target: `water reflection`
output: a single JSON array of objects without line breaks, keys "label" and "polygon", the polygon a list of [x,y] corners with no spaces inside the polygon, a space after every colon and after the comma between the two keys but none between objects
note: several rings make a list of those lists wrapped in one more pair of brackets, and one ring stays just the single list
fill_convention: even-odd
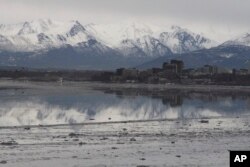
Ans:
[{"label": "water reflection", "polygon": [[63,124],[68,124],[90,122],[122,121],[131,120],[173,119],[203,118],[216,117],[224,117],[244,115],[250,114],[249,106],[250,98],[247,94],[227,93],[201,93],[187,91],[173,90],[155,92],[151,92],[144,90],[128,90],[124,91],[118,90],[105,90],[82,92],[78,93],[74,92],[54,92],[41,90],[9,89],[0,91],[0,126],[36,125]]}]

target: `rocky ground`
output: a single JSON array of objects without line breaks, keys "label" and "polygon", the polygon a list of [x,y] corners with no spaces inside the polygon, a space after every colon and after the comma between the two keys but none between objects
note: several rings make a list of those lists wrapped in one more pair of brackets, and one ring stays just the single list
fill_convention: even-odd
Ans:
[{"label": "rocky ground", "polygon": [[12,127],[5,127],[0,128],[0,166],[19,167],[47,167],[51,166],[56,167],[101,166],[135,166],[139,167],[152,166],[183,166],[188,167],[201,166],[218,167],[229,166],[229,154],[228,150],[250,150],[250,116],[242,116],[240,117],[205,119],[173,120],[131,122],[101,123],[70,125],[46,126]]}]

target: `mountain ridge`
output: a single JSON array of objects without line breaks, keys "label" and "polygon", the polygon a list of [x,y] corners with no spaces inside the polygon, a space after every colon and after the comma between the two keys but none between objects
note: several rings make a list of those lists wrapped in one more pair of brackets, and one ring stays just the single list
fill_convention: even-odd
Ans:
[{"label": "mountain ridge", "polygon": [[238,68],[240,63],[244,63],[248,59],[246,52],[250,52],[250,50],[244,48],[250,46],[250,35],[247,34],[235,39],[227,41],[220,45],[215,41],[185,28],[178,26],[161,27],[154,25],[149,25],[138,22],[131,22],[119,24],[92,24],[82,25],[79,21],[75,20],[67,22],[63,22],[53,21],[49,19],[40,19],[38,20],[9,25],[0,24],[0,57],[1,61],[0,65],[15,66],[54,68],[99,69],[113,69],[123,67],[135,67],[141,64],[149,63],[153,61],[163,60],[173,58],[179,58],[187,61],[187,64],[200,65],[206,63],[210,63],[224,66],[233,65],[233,59]]},{"label": "mountain ridge", "polygon": [[[203,37],[204,41],[193,40],[200,36],[200,35],[179,27],[179,34],[185,32],[186,38],[181,40],[180,36],[171,35],[171,39],[162,39],[158,34],[164,33],[169,28],[164,28],[160,30],[162,28],[150,26],[142,23],[135,23],[135,22],[123,24],[102,25],[90,24],[84,26],[78,21],[63,22],[53,21],[49,19],[41,19],[33,21],[10,25],[0,25],[0,48],[9,51],[12,47],[12,51],[37,51],[56,47],[57,48],[67,45],[76,46],[80,43],[90,40],[96,40],[104,45],[117,51],[123,54],[122,50],[129,50],[134,47],[136,47],[147,56],[156,56],[154,57],[162,56],[170,50],[174,53],[181,53],[198,49],[207,48],[208,43],[212,43],[212,40]],[[174,47],[179,47],[178,51],[175,49],[165,40],[178,40]],[[161,46],[162,50],[158,51],[153,49],[156,42]],[[174,33],[178,35],[178,29],[175,29],[174,32],[168,32],[170,34]],[[131,45],[126,45],[124,41],[130,41]],[[6,46],[11,44],[11,48]],[[132,55],[127,53],[125,55]],[[169,30],[173,31],[173,28]]]},{"label": "mountain ridge", "polygon": [[223,68],[231,69],[234,68],[240,69],[238,68],[245,68],[250,69],[250,46],[235,45],[227,46],[219,45],[221,46],[211,48],[209,49],[204,49],[186,53],[180,54],[176,54],[166,57],[160,57],[148,62],[140,64],[135,68],[142,69],[157,68],[162,66],[163,63],[166,62],[170,61],[170,59],[174,59],[181,60],[185,63],[185,68],[195,68],[200,67],[206,65],[214,65]]}]

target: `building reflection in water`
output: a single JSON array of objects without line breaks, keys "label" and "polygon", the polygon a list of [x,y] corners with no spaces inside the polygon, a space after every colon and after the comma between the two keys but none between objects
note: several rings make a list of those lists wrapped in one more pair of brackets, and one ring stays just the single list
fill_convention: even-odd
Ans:
[{"label": "building reflection in water", "polygon": [[27,90],[23,90],[11,92],[10,90],[6,92],[0,91],[0,95],[2,98],[0,100],[0,126],[7,125],[46,124],[65,124],[89,122],[117,121],[136,120],[169,119],[178,119],[183,120],[191,118],[196,118],[239,115],[240,114],[250,114],[250,109],[249,105],[250,99],[248,93],[233,93],[229,92],[225,93],[221,92],[206,92],[171,90],[160,91],[138,90],[133,89],[121,90],[109,90],[101,90],[85,93],[74,93],[70,92],[66,93],[43,92],[43,95],[39,92],[35,93],[34,92],[28,93]]},{"label": "building reflection in water", "polygon": [[165,105],[170,105],[172,107],[180,107],[183,103],[183,97],[179,95],[169,95],[171,96],[166,96],[162,97],[162,103]]}]

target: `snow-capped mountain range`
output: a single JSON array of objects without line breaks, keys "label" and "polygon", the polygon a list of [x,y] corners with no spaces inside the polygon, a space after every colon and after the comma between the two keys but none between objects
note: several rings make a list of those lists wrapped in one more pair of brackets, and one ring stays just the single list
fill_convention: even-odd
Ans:
[{"label": "snow-capped mountain range", "polygon": [[[176,58],[189,60],[191,56],[193,61],[196,57],[192,55],[200,55],[198,60],[196,66],[208,63],[208,59],[217,65],[225,66],[225,62],[231,62],[226,63],[228,67],[238,62],[237,67],[248,61],[248,52],[250,52],[250,34],[247,33],[239,37],[225,42],[221,44],[199,33],[192,32],[192,31],[182,27],[173,25],[165,26],[160,26],[141,23],[137,21],[128,22],[124,22],[116,24],[88,24],[84,25],[77,21],[59,22],[61,21],[53,21],[49,19],[41,19],[37,20],[9,25],[0,24],[0,66],[23,66],[28,67],[51,68],[98,69],[113,69],[121,67],[135,67],[141,64],[152,61],[156,58],[159,65],[169,58]],[[243,54],[244,59],[240,58]]]},{"label": "snow-capped mountain range", "polygon": [[16,51],[35,51],[44,49],[48,49],[54,47],[60,47],[67,44],[74,46],[81,42],[85,42],[94,38],[89,34],[88,34],[83,26],[77,21],[65,22],[65,23],[48,20],[44,20],[40,19],[40,20],[11,25],[0,25],[0,32],[1,36],[0,41],[0,45],[1,49]]},{"label": "snow-capped mountain range", "polygon": [[196,34],[186,29],[177,26],[163,27],[159,27],[136,22],[132,22],[116,24],[106,24],[108,25],[94,24],[83,25],[78,21],[63,22],[53,21],[46,19],[40,19],[33,21],[10,25],[0,25],[0,50],[17,51],[38,51],[46,49],[62,47],[66,45],[74,46],[78,46],[91,40],[95,40],[104,46],[103,48],[107,47],[115,50],[126,56],[132,56],[139,53],[137,56],[147,56],[156,57],[165,55],[167,53],[182,53],[215,46],[217,43],[199,34]]}]

